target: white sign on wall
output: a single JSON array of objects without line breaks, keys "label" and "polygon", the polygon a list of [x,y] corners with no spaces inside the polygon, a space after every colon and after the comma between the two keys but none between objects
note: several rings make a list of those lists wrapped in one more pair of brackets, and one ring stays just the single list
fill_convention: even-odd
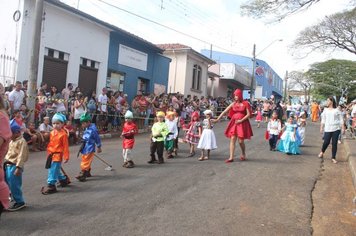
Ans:
[{"label": "white sign on wall", "polygon": [[147,68],[148,54],[142,52],[127,46],[120,44],[119,45],[119,51],[118,62],[119,64],[138,69],[146,72]]}]

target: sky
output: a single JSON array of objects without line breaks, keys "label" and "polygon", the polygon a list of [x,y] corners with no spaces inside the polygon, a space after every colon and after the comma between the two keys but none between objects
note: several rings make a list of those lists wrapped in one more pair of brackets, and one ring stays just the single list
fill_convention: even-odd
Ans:
[{"label": "sky", "polygon": [[[321,62],[331,59],[340,59],[355,60],[355,55],[341,50],[323,53],[313,53],[302,59],[298,59],[295,52],[290,51],[289,47],[300,31],[321,21],[325,16],[342,11],[350,7],[349,0],[322,0],[307,10],[293,15],[278,23],[266,23],[267,20],[255,19],[248,17],[241,17],[240,12],[240,4],[247,0],[117,0],[60,0],[67,4],[136,35],[155,44],[162,43],[180,43],[191,47],[198,52],[202,49],[210,49],[211,44],[214,51],[219,51],[251,57],[254,43],[256,46],[256,57],[267,62],[282,79],[287,71],[307,71],[311,63]],[[103,3],[109,3],[122,9],[121,10]],[[135,16],[125,11],[134,12]],[[160,25],[175,29],[170,30]]]}]

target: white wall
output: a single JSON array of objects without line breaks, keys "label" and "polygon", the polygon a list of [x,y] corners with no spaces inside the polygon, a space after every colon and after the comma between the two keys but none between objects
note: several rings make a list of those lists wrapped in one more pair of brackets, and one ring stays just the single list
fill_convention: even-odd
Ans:
[{"label": "white wall", "polygon": [[172,53],[164,53],[167,57],[171,58],[172,61],[171,61],[169,69],[169,75],[167,92],[173,92],[171,93],[178,92],[184,94],[185,92],[186,74],[185,75],[186,67],[186,57],[187,59],[186,53],[178,52],[172,51]]},{"label": "white wall", "polygon": [[[172,50],[168,51],[164,51],[164,55],[168,57],[172,60],[170,64],[169,71],[168,87],[167,90],[169,92],[178,92],[185,95],[193,95],[191,96],[197,95],[200,99],[200,96],[207,96],[208,63],[198,56],[194,54],[189,53],[189,55],[187,50],[179,50],[177,51]],[[201,77],[202,75],[201,88],[201,92],[196,92],[191,90],[192,83],[193,65],[197,64],[202,67]]]},{"label": "white wall", "polygon": [[[21,34],[22,23],[22,19],[24,15],[23,6],[23,0],[11,0],[13,1],[5,0],[0,0],[0,20],[1,24],[0,45],[0,54],[12,57],[16,59],[18,58],[19,44]],[[12,63],[7,60],[5,62],[1,59],[0,72],[0,82],[6,85],[5,79],[7,79],[9,83],[14,83],[10,77],[16,77],[16,63]],[[13,15],[16,10],[20,10],[21,17],[19,21],[15,22],[13,18]]]},{"label": "white wall", "polygon": [[[45,14],[45,18],[42,24],[42,29],[40,53],[38,80],[38,85],[42,80],[44,56],[45,47],[50,48],[68,53],[69,57],[66,83],[71,82],[78,85],[80,58],[82,57],[99,62],[97,90],[105,86],[106,82],[109,43],[110,37],[110,30],[105,28],[71,13],[47,3],[45,3],[44,8]],[[25,8],[27,7],[29,14],[24,20],[24,28],[22,33],[21,44],[19,59],[19,68],[18,72],[19,80],[23,80],[28,78],[30,65],[31,35],[33,28],[33,8],[34,0],[25,0]],[[31,2],[32,6],[28,3]]]}]

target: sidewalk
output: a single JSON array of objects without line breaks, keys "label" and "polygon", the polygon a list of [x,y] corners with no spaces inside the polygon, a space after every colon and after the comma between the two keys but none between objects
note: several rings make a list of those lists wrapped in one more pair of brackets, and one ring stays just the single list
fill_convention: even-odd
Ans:
[{"label": "sidewalk", "polygon": [[313,235],[321,236],[328,235],[356,235],[356,216],[353,216],[352,211],[356,209],[356,204],[353,204],[353,199],[356,195],[355,175],[356,165],[356,140],[344,140],[343,144],[339,145],[337,161],[340,161],[336,165],[331,162],[330,155],[330,150],[327,150],[326,157],[321,161],[320,176],[315,185],[314,191],[312,191],[313,210],[311,223],[313,230]]}]

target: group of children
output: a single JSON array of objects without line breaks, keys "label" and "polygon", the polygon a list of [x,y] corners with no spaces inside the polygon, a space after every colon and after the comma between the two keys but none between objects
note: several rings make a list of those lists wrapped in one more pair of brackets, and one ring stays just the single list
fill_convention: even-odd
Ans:
[{"label": "group of children", "polygon": [[[49,141],[47,147],[47,156],[45,167],[48,171],[47,185],[41,188],[41,193],[45,195],[52,194],[57,192],[57,186],[64,187],[71,183],[70,179],[63,169],[62,164],[69,162],[69,143],[68,138],[70,134],[64,127],[66,124],[66,117],[60,113],[56,113],[52,119],[52,125],[53,129],[49,134]],[[9,145],[9,150],[6,155],[4,165],[6,180],[11,193],[11,200],[14,202],[8,211],[16,211],[25,207],[25,202],[22,193],[22,173],[29,154],[28,144],[23,135],[23,130],[17,119],[13,119],[10,123],[12,134],[12,139]],[[166,114],[160,110],[156,115],[156,121],[152,127],[150,154],[151,158],[148,163],[156,163],[160,164],[164,163],[163,155],[165,148],[168,160],[174,157],[173,153],[177,156],[177,142],[179,130],[178,125],[178,120],[175,112],[170,111]],[[76,178],[83,183],[89,177],[91,177],[91,164],[96,152],[101,153],[101,142],[99,134],[95,124],[91,123],[91,116],[87,113],[83,113],[80,118],[80,122],[84,130],[82,137],[82,144],[79,151],[78,156],[81,155],[80,173]],[[206,116],[201,126],[197,113],[193,114],[191,122],[185,129],[187,133],[186,137],[191,146],[192,154],[196,145],[203,151],[199,160],[209,160],[210,150],[217,148],[215,136],[212,130],[213,125],[211,121],[212,111],[208,110],[204,112]],[[125,113],[125,121],[121,136],[123,138],[122,145],[123,167],[128,168],[134,168],[134,163],[130,154],[134,146],[135,141],[134,136],[138,133],[138,129],[136,125],[133,121],[133,114],[130,110]],[[156,158],[157,153],[158,161]]]},{"label": "group of children", "polygon": [[275,111],[273,111],[272,116],[267,125],[266,135],[266,139],[268,139],[271,151],[277,150],[284,153],[289,154],[294,154],[292,155],[300,154],[300,146],[304,145],[305,135],[306,120],[306,116],[305,112],[301,112],[298,117],[295,114],[291,113],[286,122],[284,126],[283,126],[281,121],[278,118],[278,113]]},{"label": "group of children", "polygon": [[[41,189],[42,194],[47,195],[57,192],[57,185],[64,187],[71,183],[70,179],[63,169],[62,164],[69,162],[69,146],[68,141],[69,131],[63,128],[66,123],[66,117],[60,113],[56,113],[52,119],[53,130],[49,133],[49,142],[47,146],[47,158],[45,168],[48,169],[47,185]],[[24,164],[28,158],[29,152],[27,143],[22,134],[21,126],[14,118],[10,123],[12,134],[12,140],[9,145],[9,150],[5,158],[5,164],[6,180],[9,186],[11,193],[11,197],[14,203],[9,209],[9,211],[14,211],[25,207],[25,202],[22,193],[22,175]],[[151,129],[150,146],[150,155],[149,164],[155,163],[160,164],[164,163],[163,153],[166,149],[166,159],[174,158],[177,154],[177,143],[179,132],[179,121],[174,111],[168,111],[167,114],[159,110],[156,114],[156,120]],[[272,116],[267,125],[267,131],[270,148],[270,150],[276,150],[290,154],[300,154],[299,146],[304,143],[306,120],[305,114],[301,113],[298,117],[292,114],[284,126],[278,118],[277,112],[273,112]],[[193,112],[191,116],[191,120],[189,124],[183,126],[183,130],[186,132],[184,140],[190,145],[190,153],[188,157],[194,156],[196,147],[201,149],[201,154],[198,160],[201,161],[210,159],[210,151],[217,148],[216,138],[213,130],[213,125],[216,121],[212,119],[213,115],[212,110],[204,110],[205,117],[201,123],[199,112]],[[96,153],[95,152],[101,153],[101,142],[99,134],[95,124],[91,123],[91,116],[87,113],[83,113],[80,118],[80,122],[84,130],[82,137],[82,144],[78,154],[81,154],[80,174],[75,177],[82,182],[91,176],[91,164]],[[123,138],[122,145],[123,167],[132,169],[135,165],[131,156],[131,152],[134,147],[135,141],[134,136],[138,133],[138,129],[133,120],[133,113],[129,110],[124,114],[125,120],[121,136]]]}]

